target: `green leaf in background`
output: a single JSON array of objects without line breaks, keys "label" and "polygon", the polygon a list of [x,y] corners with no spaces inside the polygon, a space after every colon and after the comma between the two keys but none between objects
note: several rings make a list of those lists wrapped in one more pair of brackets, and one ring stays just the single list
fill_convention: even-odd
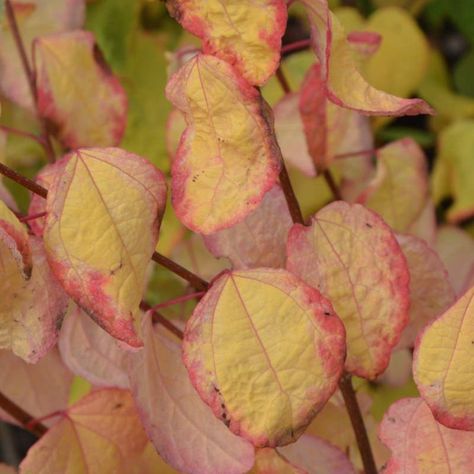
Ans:
[{"label": "green leaf in background", "polygon": [[376,140],[386,143],[409,137],[416,141],[422,148],[429,148],[435,145],[435,134],[432,132],[408,127],[392,126],[377,131]]},{"label": "green leaf in background", "polygon": [[474,43],[474,5],[473,0],[445,0],[448,6],[448,12],[451,20],[464,36],[472,43]]},{"label": "green leaf in background", "polygon": [[453,76],[454,84],[456,88],[461,94],[469,96],[474,97],[474,51],[470,51],[457,63],[455,67],[453,72]]}]

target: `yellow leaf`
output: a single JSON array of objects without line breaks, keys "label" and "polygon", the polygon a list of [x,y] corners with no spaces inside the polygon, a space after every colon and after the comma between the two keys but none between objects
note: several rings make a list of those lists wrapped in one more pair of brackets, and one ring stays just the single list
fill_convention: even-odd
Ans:
[{"label": "yellow leaf", "polygon": [[369,208],[379,213],[392,228],[399,232],[404,232],[417,219],[424,209],[428,193],[427,161],[423,151],[417,143],[408,137],[389,144],[377,151],[377,168],[375,176],[358,200]]},{"label": "yellow leaf", "polygon": [[286,28],[287,14],[287,8],[285,0],[227,0],[223,2],[219,0],[209,0],[204,2],[199,0],[168,0],[167,5],[170,12],[186,29],[202,39],[204,53],[216,56],[234,66],[240,75],[253,85],[261,85],[271,76],[279,64],[280,56],[281,38]]},{"label": "yellow leaf", "polygon": [[441,316],[425,329],[417,344],[415,351],[413,370],[415,381],[422,396],[431,408],[436,419],[443,424],[449,427],[462,430],[474,430],[474,399],[472,395],[474,391],[474,368],[471,362],[474,351],[474,287],[471,287],[458,301]]},{"label": "yellow leaf", "polygon": [[373,379],[387,368],[391,352],[408,320],[408,309],[409,275],[406,261],[392,231],[378,215],[358,204],[352,205],[339,201],[322,208],[313,218],[310,227],[295,224],[289,233],[287,252],[287,268],[329,298],[344,323],[347,334],[347,349],[346,370],[364,378]]},{"label": "yellow leaf", "polygon": [[146,271],[157,242],[160,221],[166,201],[166,184],[163,176],[151,163],[140,157],[116,148],[92,148],[76,150],[62,159],[62,172],[57,174],[49,191],[47,201],[47,216],[44,239],[50,263],[56,276],[68,294],[111,335],[133,346],[138,346],[142,343],[136,332],[138,328],[139,306],[145,287]]},{"label": "yellow leaf", "polygon": [[143,452],[147,443],[147,439],[139,420],[133,400],[129,392],[116,389],[105,389],[93,392],[69,408],[64,415],[30,450],[19,468],[23,474],[102,474],[106,473],[127,474],[126,460]]},{"label": "yellow leaf", "polygon": [[46,119],[52,122],[56,128],[58,137],[69,149],[84,146],[113,146],[119,143],[125,130],[126,122],[127,101],[126,96],[119,82],[106,67],[102,59],[98,60],[94,36],[89,31],[75,31],[36,39],[34,43],[34,53],[36,69],[36,81],[38,92],[38,112]]},{"label": "yellow leaf", "polygon": [[454,223],[470,218],[474,215],[474,162],[473,158],[474,148],[474,120],[462,120],[453,124],[441,132],[439,139],[439,150],[432,176],[433,196],[435,203],[439,203],[444,197],[452,196],[454,201],[447,211],[447,218],[449,222]]},{"label": "yellow leaf", "polygon": [[215,57],[204,55],[197,55],[183,66],[171,79],[167,87],[167,95],[170,101],[184,113],[188,125],[181,139],[180,144],[172,165],[172,199],[177,215],[186,226],[200,233],[207,234],[235,224],[255,209],[265,194],[274,184],[278,175],[281,156],[273,135],[268,105],[263,101],[258,91],[240,78],[230,65]]},{"label": "yellow leaf", "polygon": [[299,468],[292,464],[280,454],[277,450],[270,448],[263,448],[256,451],[256,455],[255,464],[249,474],[307,474],[307,471]]},{"label": "yellow leaf", "polygon": [[211,408],[216,416],[223,420],[233,432],[248,439],[257,447],[284,445],[298,438],[314,416],[324,405],[335,390],[342,371],[345,349],[345,339],[342,325],[332,309],[331,304],[316,291],[285,270],[256,269],[223,273],[213,284],[196,308],[186,326],[183,347],[184,360],[193,384],[202,398]]}]

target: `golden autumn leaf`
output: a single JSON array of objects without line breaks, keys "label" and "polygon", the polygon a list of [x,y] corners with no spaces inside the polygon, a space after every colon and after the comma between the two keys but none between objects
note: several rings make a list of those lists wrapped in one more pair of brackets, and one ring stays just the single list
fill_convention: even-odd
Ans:
[{"label": "golden autumn leaf", "polygon": [[62,158],[62,174],[56,174],[47,196],[47,216],[44,240],[50,265],[69,296],[90,315],[110,334],[132,346],[141,346],[141,341],[137,334],[140,302],[145,288],[146,271],[157,242],[160,223],[166,200],[166,184],[162,173],[145,159],[117,148],[90,148],[77,150]]},{"label": "golden autumn leaf", "polygon": [[203,2],[199,0],[168,0],[167,5],[170,12],[186,29],[203,40],[203,49],[204,53],[216,56],[234,66],[238,73],[252,85],[261,85],[273,74],[279,63],[280,57],[281,38],[285,30],[287,18],[287,8],[285,0],[227,0],[223,2],[219,0],[210,0]]},{"label": "golden autumn leaf", "polygon": [[114,146],[119,144],[125,130],[127,109],[127,99],[124,91],[118,80],[112,75],[99,55],[93,34],[85,31],[74,31],[39,38],[34,41],[34,57],[36,68],[36,82],[38,93],[38,108],[40,115],[52,123],[61,142],[71,149],[83,146]]},{"label": "golden autumn leaf", "polygon": [[321,65],[323,78],[327,86],[328,98],[339,106],[348,108],[371,115],[382,115],[389,116],[427,114],[434,112],[430,106],[420,99],[403,99],[381,91],[369,84],[359,71],[356,59],[348,41],[343,27],[335,15],[331,13],[328,7],[327,0],[301,0],[307,10],[311,28],[313,47]]},{"label": "golden autumn leaf", "polygon": [[392,349],[397,343],[408,320],[409,294],[409,275],[406,261],[391,229],[378,215],[358,204],[350,205],[340,200],[325,207],[315,214],[309,227],[295,224],[289,233],[287,251],[287,268],[329,298],[344,323],[347,334],[347,349],[346,370],[362,377],[374,379],[387,367]]},{"label": "golden autumn leaf", "polygon": [[425,329],[419,338],[415,349],[413,369],[414,378],[421,395],[433,412],[436,419],[441,423],[451,428],[474,431],[474,400],[472,396],[474,389],[474,369],[471,362],[474,351],[474,287],[472,287],[443,314]]},{"label": "golden autumn leaf", "polygon": [[287,271],[272,269],[255,269],[224,273],[214,281],[210,289],[198,304],[186,326],[183,347],[184,361],[192,382],[202,398],[211,408],[216,416],[226,423],[233,432],[248,439],[257,447],[285,445],[298,438],[314,416],[324,405],[335,390],[342,371],[345,352],[345,337],[343,328],[330,303],[315,290]]},{"label": "golden autumn leaf", "polygon": [[172,197],[173,205],[180,220],[194,231],[206,234],[231,226],[241,220],[257,207],[263,196],[276,182],[280,167],[280,153],[273,134],[269,108],[258,91],[246,82],[224,61],[210,55],[197,55],[185,64],[170,80],[167,86],[167,97],[185,115],[187,126],[172,164]]},{"label": "golden autumn leaf", "polygon": [[419,398],[404,398],[393,404],[385,415],[379,429],[379,436],[383,443],[392,450],[392,455],[383,471],[386,474],[403,474],[407,473],[426,474],[461,474],[473,472],[474,468],[474,434],[467,432],[449,429],[435,421],[427,405]]},{"label": "golden autumn leaf", "polygon": [[116,389],[103,389],[91,393],[66,410],[63,417],[29,450],[27,455],[20,465],[20,469],[23,474],[49,474],[53,473],[72,474],[102,474],[106,473],[127,474],[126,460],[143,452],[147,443],[147,439],[139,420],[130,392]]}]

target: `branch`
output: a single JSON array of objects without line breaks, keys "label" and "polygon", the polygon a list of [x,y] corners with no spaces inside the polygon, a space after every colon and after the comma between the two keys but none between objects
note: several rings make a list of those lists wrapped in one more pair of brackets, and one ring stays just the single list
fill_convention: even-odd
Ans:
[{"label": "branch", "polygon": [[15,13],[10,0],[5,0],[5,9],[7,18],[20,58],[27,81],[29,86],[33,101],[36,108],[38,117],[42,131],[42,137],[48,158],[51,162],[55,162],[55,156],[51,141],[46,124],[40,115],[37,104],[37,98],[38,96],[35,79],[35,75],[29,63],[24,44],[18,26],[15,15]]},{"label": "branch", "polygon": [[292,217],[293,223],[298,223],[304,225],[304,219],[297,199],[290,181],[288,173],[283,158],[281,161],[281,170],[279,175],[280,183],[282,187],[291,217]]},{"label": "branch", "polygon": [[365,474],[377,474],[377,471],[371,448],[366,429],[360,409],[352,384],[351,375],[347,373],[344,373],[339,383],[339,387],[343,396],[347,411],[349,415],[356,438],[359,450],[362,458]]},{"label": "branch", "polygon": [[149,304],[143,301],[140,304],[140,308],[144,311],[150,311],[153,323],[157,323],[162,325],[181,340],[184,338],[184,333],[177,327],[168,319],[156,311],[152,308],[151,308]]},{"label": "branch", "polygon": [[304,39],[287,44],[282,46],[281,50],[281,54],[283,55],[287,55],[293,53],[306,50],[306,49],[310,48],[311,44],[311,38],[306,38],[308,39]]},{"label": "branch", "polygon": [[338,187],[329,169],[327,169],[323,172],[323,176],[327,183],[336,200],[343,200],[342,196]]},{"label": "branch", "polygon": [[285,94],[287,94],[291,93],[291,89],[289,84],[282,70],[281,66],[279,66],[276,71],[276,77],[282,88]]},{"label": "branch", "polygon": [[17,135],[23,137],[33,140],[44,148],[46,147],[46,145],[43,138],[35,135],[31,133],[3,125],[0,125],[0,130],[1,130],[9,134]]},{"label": "branch", "polygon": [[5,176],[14,181],[20,185],[41,197],[46,198],[48,191],[34,181],[21,175],[12,169],[1,163],[0,164],[0,174]]},{"label": "branch", "polygon": [[39,438],[47,432],[48,428],[41,423],[35,421],[35,419],[12,401],[0,392],[0,407],[17,421],[19,422],[21,426],[27,429]]},{"label": "branch", "polygon": [[165,301],[156,305],[151,308],[154,311],[164,308],[177,304],[188,301],[192,299],[200,299],[205,293],[205,291],[201,291],[199,292],[195,292],[190,294],[186,294],[176,298]]}]

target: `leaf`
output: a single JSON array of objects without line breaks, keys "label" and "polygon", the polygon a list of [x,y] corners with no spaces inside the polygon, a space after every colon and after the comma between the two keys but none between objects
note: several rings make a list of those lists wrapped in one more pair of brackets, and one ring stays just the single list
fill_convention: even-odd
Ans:
[{"label": "leaf", "polygon": [[268,105],[262,100],[258,91],[240,78],[230,65],[219,59],[208,55],[197,55],[183,66],[170,80],[167,87],[167,98],[184,113],[188,125],[181,139],[180,144],[172,165],[172,193],[173,205],[180,220],[191,229],[204,234],[208,234],[237,223],[255,209],[265,194],[275,183],[280,169],[280,151],[274,139]]},{"label": "leaf", "polygon": [[439,228],[436,237],[435,249],[443,261],[448,271],[449,279],[455,290],[458,296],[465,292],[471,286],[469,283],[474,273],[474,240],[469,234],[459,227],[449,226],[444,225]]},{"label": "leaf", "polygon": [[166,184],[160,171],[143,158],[116,148],[92,148],[77,150],[65,156],[61,175],[56,175],[47,197],[47,217],[44,239],[50,265],[69,296],[113,336],[136,348],[142,343],[137,333],[140,302],[145,288],[146,271],[157,242],[160,222],[166,200]]},{"label": "leaf", "polygon": [[[31,61],[31,46],[34,39],[38,37],[82,27],[84,19],[84,0],[29,0],[25,2],[12,2],[20,33],[28,59]],[[0,68],[2,72],[0,80],[0,87],[2,91],[9,99],[26,108],[33,110],[33,103],[29,87],[11,31],[7,24],[6,15],[1,18],[0,40],[2,47],[0,51]]]},{"label": "leaf", "polygon": [[357,474],[351,463],[343,452],[334,446],[322,439],[317,437],[305,434],[299,438],[296,442],[277,449],[288,460],[303,469],[309,474]]},{"label": "leaf", "polygon": [[62,326],[59,341],[59,347],[63,361],[73,373],[84,378],[94,385],[100,387],[107,387],[128,388],[129,384],[125,363],[127,352],[119,346],[117,341],[87,316],[81,309],[74,305],[68,314]]},{"label": "leaf", "polygon": [[309,227],[297,224],[290,230],[287,247],[287,268],[329,298],[344,323],[347,334],[347,349],[346,370],[361,377],[372,379],[384,371],[388,364],[391,351],[398,341],[402,331],[408,321],[409,291],[409,275],[406,261],[391,230],[378,215],[358,204],[352,205],[339,201],[325,207],[314,216]]},{"label": "leaf", "polygon": [[339,106],[348,108],[371,115],[384,115],[389,116],[427,114],[434,113],[430,106],[420,99],[403,99],[378,90],[370,85],[363,77],[359,71],[345,32],[340,22],[328,9],[327,0],[301,0],[307,10],[312,32],[313,47],[321,65],[323,79],[326,85],[329,99]]},{"label": "leaf", "polygon": [[416,90],[427,71],[429,59],[429,47],[422,31],[412,16],[404,10],[398,7],[387,7],[374,11],[364,28],[371,32],[380,34],[383,38],[379,49],[367,62],[364,66],[364,73],[368,82],[378,89],[402,97],[410,97]]},{"label": "leaf", "polygon": [[249,474],[307,474],[307,472],[292,464],[280,454],[277,450],[270,448],[261,448],[256,451],[256,455],[255,464]]},{"label": "leaf", "polygon": [[21,474],[47,474],[51,473],[78,474],[98,474],[107,473],[126,474],[124,465],[127,458],[142,452],[148,441],[139,421],[130,392],[115,389],[103,389],[91,393],[66,411],[64,417],[49,430],[30,450],[20,466]]},{"label": "leaf", "polygon": [[402,335],[397,348],[413,347],[417,335],[423,327],[445,311],[455,300],[455,293],[449,281],[447,271],[437,254],[422,240],[410,235],[398,235],[397,239],[407,260],[410,276],[410,299],[409,322]]},{"label": "leaf", "polygon": [[442,315],[426,328],[418,340],[415,349],[413,371],[415,381],[422,397],[430,407],[436,419],[441,423],[451,428],[474,431],[474,402],[472,396],[474,388],[474,369],[470,362],[474,348],[473,322],[474,318],[474,285]]},{"label": "leaf", "polygon": [[472,157],[474,150],[474,120],[463,120],[455,123],[443,130],[439,136],[439,150],[432,176],[433,199],[437,205],[444,197],[452,196],[454,201],[447,211],[447,220],[452,224],[474,216],[474,167]]},{"label": "leaf", "polygon": [[234,269],[240,269],[261,267],[280,268],[285,267],[286,253],[286,238],[292,223],[285,197],[280,187],[275,185],[264,197],[259,206],[242,221],[231,227],[203,237],[208,249],[217,257],[226,257],[230,259]]},{"label": "leaf", "polygon": [[[16,356],[9,350],[0,350],[0,378],[2,382],[2,393],[20,406],[35,418],[41,417],[61,410],[66,409],[72,381],[72,375],[63,363],[57,350],[54,348],[35,364],[31,364]],[[0,418],[6,422],[18,424],[11,416],[0,409]],[[44,420],[44,424],[49,426],[53,420]]]},{"label": "leaf", "polygon": [[213,414],[209,408],[202,402],[190,382],[186,371],[181,360],[179,345],[165,337],[159,326],[153,327],[150,313],[143,320],[144,350],[129,356],[129,370],[131,389],[147,434],[164,460],[181,472],[196,474],[226,473],[230,474],[247,472],[254,463],[254,448],[246,441],[233,435]]},{"label": "leaf", "polygon": [[407,233],[411,234],[426,241],[429,245],[434,248],[437,231],[436,214],[434,205],[430,196],[426,201],[423,209],[416,220],[407,228]]},{"label": "leaf", "polygon": [[183,357],[193,385],[218,418],[224,421],[234,433],[244,437],[258,447],[284,445],[298,438],[314,416],[324,405],[335,390],[342,371],[345,348],[344,331],[329,302],[316,291],[285,270],[256,269],[224,273],[214,281],[210,289],[198,304],[186,326],[183,344]]},{"label": "leaf", "polygon": [[249,0],[228,0],[224,3],[218,0],[212,0],[204,2],[197,0],[167,0],[167,6],[171,15],[177,19],[184,28],[200,38],[203,42],[203,52],[217,57],[234,66],[238,74],[254,85],[262,85],[274,72],[278,66],[280,58],[281,38],[285,32],[287,17],[287,7],[284,0],[260,0],[256,2]]},{"label": "leaf", "polygon": [[[32,270],[32,256],[30,247],[28,234],[26,228],[18,219],[3,201],[0,201],[0,254],[2,262],[2,268],[4,275],[9,271],[17,274],[26,280],[30,278]],[[3,283],[7,293],[9,286],[5,280]]]},{"label": "leaf", "polygon": [[151,442],[148,442],[142,453],[137,456],[127,459],[125,468],[127,474],[180,474],[180,473],[164,462],[155,449]]},{"label": "leaf", "polygon": [[9,252],[3,245],[1,249],[2,275],[0,286],[0,292],[2,296],[0,304],[0,349],[11,349],[14,354],[31,363],[35,363],[49,351],[55,344],[57,340],[62,320],[66,310],[67,298],[60,286],[53,276],[46,260],[46,255],[41,240],[31,237],[28,247],[32,250],[33,268],[30,279],[26,280],[24,274],[18,266],[17,257],[14,250]]},{"label": "leaf", "polygon": [[75,31],[37,38],[34,43],[34,57],[36,69],[36,83],[38,91],[38,108],[40,115],[54,125],[59,140],[68,148],[77,148],[83,146],[113,146],[119,144],[125,130],[127,107],[127,98],[119,82],[109,71],[99,53],[92,33],[84,31]]},{"label": "leaf", "polygon": [[17,472],[14,468],[14,467],[6,465],[7,464],[0,463],[0,474],[14,474]]},{"label": "leaf", "polygon": [[377,169],[376,174],[366,190],[359,196],[358,201],[380,214],[389,225],[396,231],[403,232],[419,217],[423,210],[428,196],[428,186],[427,161],[422,149],[411,139],[407,138],[389,144],[377,151]]},{"label": "leaf", "polygon": [[405,398],[394,403],[384,417],[379,430],[379,435],[382,442],[392,450],[392,456],[383,472],[389,474],[415,473],[424,474],[464,473],[471,472],[474,468],[474,452],[472,448],[474,441],[474,434],[450,429],[438,424],[433,417],[427,405],[419,398]]}]

